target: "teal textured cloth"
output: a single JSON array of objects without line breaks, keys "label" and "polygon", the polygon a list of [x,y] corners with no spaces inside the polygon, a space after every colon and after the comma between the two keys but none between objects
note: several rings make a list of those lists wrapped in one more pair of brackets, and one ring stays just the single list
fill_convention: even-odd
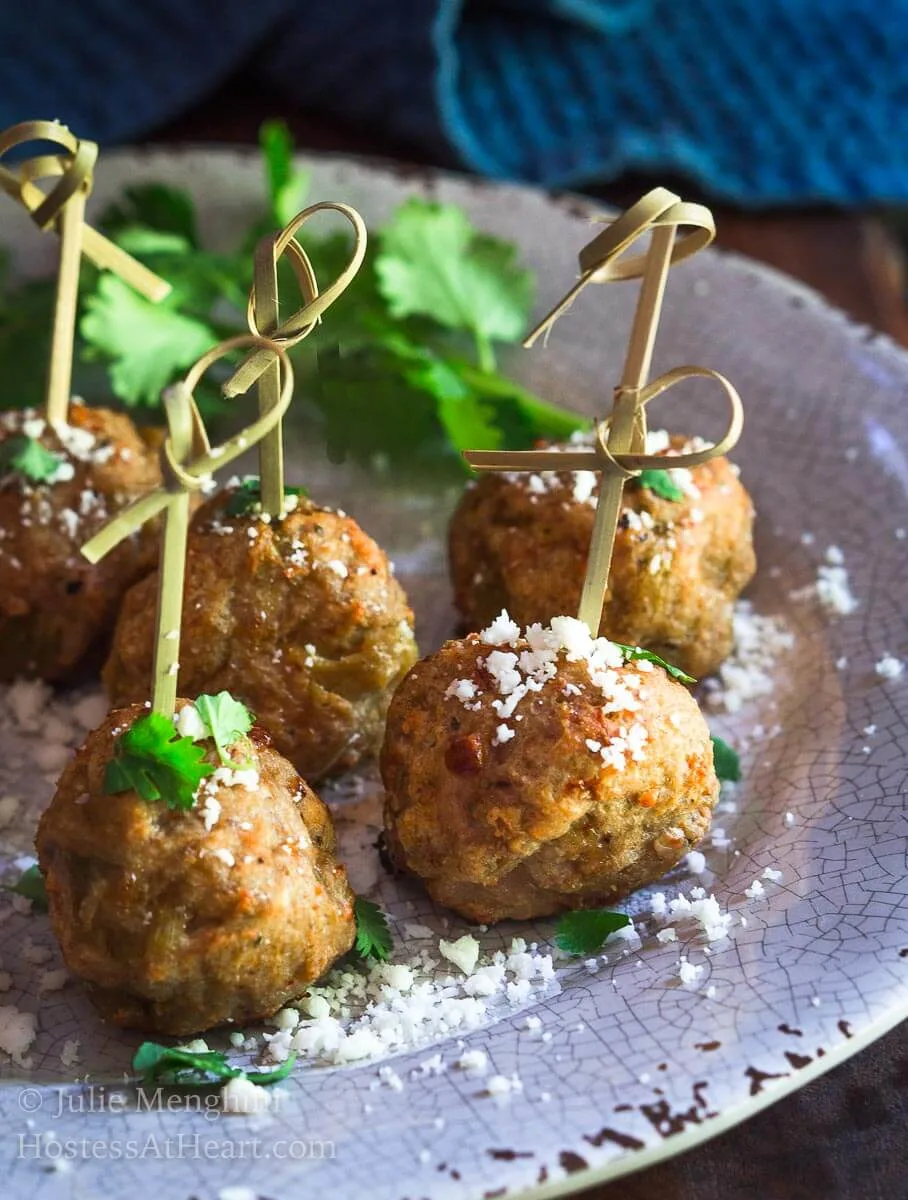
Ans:
[{"label": "teal textured cloth", "polygon": [[361,121],[486,174],[564,187],[606,180],[628,171],[688,178],[709,194],[753,205],[815,201],[842,203],[905,200],[908,188],[908,0],[672,0],[309,0],[147,0],[129,5],[120,0],[34,0],[27,6],[2,5],[4,37],[0,43],[0,121],[4,125],[31,116],[59,116],[80,133],[108,143],[135,139],[182,112],[242,65],[283,90],[292,101]]}]

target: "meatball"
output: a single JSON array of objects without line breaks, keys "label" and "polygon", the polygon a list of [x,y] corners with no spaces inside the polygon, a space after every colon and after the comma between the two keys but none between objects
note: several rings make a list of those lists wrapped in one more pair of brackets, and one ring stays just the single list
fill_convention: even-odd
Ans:
[{"label": "meatball", "polygon": [[[691,470],[671,473],[683,492],[681,500],[668,500],[636,481],[626,484],[600,629],[601,634],[626,644],[644,646],[697,677],[713,672],[731,651],[733,603],[756,571],[752,540],[753,506],[728,459],[719,457]],[[558,613],[577,612],[598,496],[598,477],[589,472],[486,474],[464,494],[450,525],[449,554],[456,603],[471,630],[481,628],[504,607],[521,623],[545,622]],[[666,468],[671,466],[670,453],[694,449],[679,438],[651,434],[650,452],[667,452]]]},{"label": "meatball", "polygon": [[[172,809],[162,801],[147,802],[133,791],[105,795],[103,781],[119,735],[147,710],[137,705],[114,711],[90,736],[64,771],[51,804],[41,818],[37,836],[39,862],[46,879],[51,921],[69,969],[88,984],[93,1000],[104,1017],[116,1024],[180,1037],[225,1023],[243,1023],[269,1016],[298,996],[352,945],[355,935],[353,900],[344,869],[334,859],[334,830],[327,810],[257,725],[230,750],[235,765],[203,780],[191,810]],[[218,761],[211,742],[210,762]]]},{"label": "meatball", "polygon": [[9,681],[20,676],[41,678],[50,682],[70,682],[99,667],[107,652],[111,630],[124,592],[153,568],[157,557],[156,534],[149,528],[123,542],[95,566],[81,556],[80,547],[120,509],[161,482],[158,458],[126,415],[73,403],[67,424],[52,428],[32,410],[5,413],[0,420],[0,445],[23,435],[37,440],[61,460],[52,483],[33,483],[11,470],[0,481],[0,641],[4,650],[0,664],[0,680]]},{"label": "meatball", "polygon": [[[193,520],[188,541],[180,658],[181,687],[191,695],[226,690],[243,700],[270,732],[277,747],[309,781],[348,769],[380,746],[390,694],[417,657],[411,610],[384,553],[347,514],[317,506],[302,498],[282,520],[272,522],[257,514],[228,515],[237,489],[230,486],[202,507]],[[125,595],[103,677],[113,704],[145,699],[151,679],[156,573],[138,584]]]},{"label": "meatball", "polygon": [[555,618],[550,629],[532,625],[524,634],[503,614],[486,632],[448,643],[411,670],[392,700],[381,761],[386,841],[393,862],[420,877],[434,900],[477,922],[530,918],[610,903],[661,877],[705,836],[719,791],[708,728],[692,695],[658,666],[646,661],[625,661],[621,650],[570,617]]}]

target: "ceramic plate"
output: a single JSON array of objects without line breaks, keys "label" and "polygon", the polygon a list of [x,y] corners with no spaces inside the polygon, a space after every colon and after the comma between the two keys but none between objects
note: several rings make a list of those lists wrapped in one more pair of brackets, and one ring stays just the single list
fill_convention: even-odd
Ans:
[{"label": "ceramic plate", "polygon": [[[714,712],[715,725],[744,750],[744,780],[715,821],[723,833],[704,844],[705,872],[676,871],[659,888],[669,899],[703,885],[733,917],[728,937],[706,944],[694,925],[678,925],[678,942],[658,941],[650,891],[632,898],[641,939],[607,947],[608,963],[556,962],[556,978],[513,1004],[491,1005],[486,1027],[436,1040],[387,1061],[402,1088],[374,1063],[300,1067],[282,1088],[276,1110],[262,1117],[209,1117],[182,1102],[141,1112],[127,1088],[124,1112],[88,1086],[122,1082],[138,1039],[101,1027],[77,983],[37,994],[58,962],[45,917],[2,909],[0,956],[11,983],[0,1002],[38,1015],[29,1072],[7,1060],[0,1090],[7,1196],[192,1196],[230,1200],[333,1195],[337,1200],[557,1195],[644,1166],[728,1128],[873,1040],[908,1013],[908,921],[904,795],[908,675],[884,677],[876,664],[907,657],[908,355],[826,307],[813,293],[743,259],[708,251],[672,273],[654,369],[694,362],[720,370],[735,382],[747,404],[746,431],[735,457],[757,505],[759,573],[748,595],[754,611],[791,636],[773,666],[771,687],[732,713]],[[587,205],[534,192],[327,158],[314,163],[313,196],[347,199],[374,225],[414,191],[463,205],[481,227],[516,240],[540,277],[540,311],[574,279],[577,251],[590,237]],[[388,484],[324,464],[318,451],[291,435],[292,476],[307,479],[315,495],[346,507],[389,550],[415,606],[422,649],[430,652],[454,627],[444,560],[444,529],[455,495]],[[632,284],[587,291],[555,329],[546,348],[514,355],[513,367],[543,394],[589,414],[602,407],[617,374],[635,297]],[[127,182],[168,179],[195,192],[211,242],[229,242],[260,204],[260,169],[253,156],[226,151],[106,155],[92,202],[94,212]],[[47,758],[39,732],[49,712],[37,694],[35,720],[17,726],[5,701],[0,812],[4,865],[26,852],[59,763]],[[417,887],[381,878],[368,857],[374,776],[330,794],[340,811],[352,792],[366,799],[342,827],[365,886],[430,950],[464,928],[431,906]],[[664,412],[667,426],[710,436],[722,420],[709,391],[686,385]],[[839,547],[857,605],[850,615],[832,615],[818,602],[815,584],[830,547]],[[52,262],[53,244],[5,209],[3,232],[21,270],[38,274]],[[551,922],[482,933],[483,953],[507,948],[516,934],[546,950]],[[490,1073],[476,1078],[454,1064],[471,1047],[487,1051]],[[506,1097],[487,1095],[491,1073],[521,1084]],[[681,955],[700,970],[687,986],[678,979]]]}]

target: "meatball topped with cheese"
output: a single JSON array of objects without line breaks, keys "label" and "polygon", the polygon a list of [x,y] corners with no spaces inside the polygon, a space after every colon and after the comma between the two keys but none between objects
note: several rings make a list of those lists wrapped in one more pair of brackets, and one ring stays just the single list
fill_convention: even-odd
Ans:
[{"label": "meatball topped with cheese", "polygon": [[115,711],[89,737],[62,774],[53,801],[41,818],[37,836],[38,861],[45,876],[52,924],[70,971],[87,983],[101,1015],[116,1024],[180,1037],[226,1023],[240,1024],[269,1016],[302,993],[351,947],[355,934],[353,900],[344,869],[335,860],[333,827],[327,810],[257,725],[229,746],[227,764],[221,763],[212,740],[205,741],[197,710],[186,701],[178,701],[177,732],[200,741],[213,771],[199,785],[189,808],[171,808],[166,797],[146,801],[134,790],[110,791],[110,763],[119,753],[120,738],[148,711],[140,704]]},{"label": "meatball topped with cheese", "polygon": [[412,668],[391,702],[381,763],[386,796],[384,814],[388,851],[396,864],[420,877],[434,900],[477,922],[539,917],[573,909],[609,904],[662,876],[705,836],[719,791],[708,728],[693,697],[659,665],[646,660],[626,660],[623,650],[603,638],[593,639],[583,623],[565,616],[523,631],[504,613],[484,631],[447,644]]},{"label": "meatball topped with cheese", "polygon": [[[191,525],[187,552],[180,660],[180,686],[190,694],[228,690],[247,704],[272,735],[275,745],[309,781],[348,769],[380,747],[390,695],[416,658],[412,611],[384,553],[347,514],[321,507],[300,496],[282,520],[270,521],[257,503],[249,504],[250,484],[230,486],[201,507]],[[111,654],[102,674],[113,704],[145,699],[152,667],[155,573],[127,593],[116,626]]]},{"label": "meatball topped with cheese", "polygon": [[0,679],[8,681],[21,676],[56,682],[71,681],[99,666],[105,656],[118,607],[126,589],[153,569],[157,556],[156,535],[150,528],[123,542],[95,566],[80,554],[80,547],[120,509],[161,482],[157,456],[126,415],[73,403],[67,423],[52,427],[32,409],[5,413],[0,418],[0,639]]},{"label": "meatball topped with cheese", "polygon": [[[666,455],[666,470],[626,484],[599,632],[619,642],[648,648],[697,677],[713,672],[731,651],[733,605],[756,569],[752,540],[753,506],[730,461],[719,457],[691,470],[671,469],[671,456],[698,448],[699,443],[657,432],[649,434],[647,452]],[[565,472],[484,474],[464,494],[450,525],[449,550],[455,601],[471,629],[482,628],[504,607],[521,623],[544,622],[560,613],[576,611],[582,588],[600,481],[594,472]]]}]

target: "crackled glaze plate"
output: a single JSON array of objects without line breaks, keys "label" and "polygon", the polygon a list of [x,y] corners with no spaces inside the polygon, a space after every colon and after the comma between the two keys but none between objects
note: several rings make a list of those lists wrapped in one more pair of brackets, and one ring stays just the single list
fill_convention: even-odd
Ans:
[{"label": "crackled glaze plate", "polygon": [[[59,963],[45,916],[1,909],[0,954],[9,985],[0,1002],[38,1015],[28,1070],[8,1060],[0,1067],[6,1197],[161,1195],[172,1199],[277,1200],[330,1194],[338,1200],[558,1195],[642,1167],[726,1129],[864,1046],[908,1014],[908,928],[905,795],[908,673],[886,677],[876,664],[908,656],[908,456],[908,355],[826,307],[813,293],[744,259],[708,251],[672,272],[653,368],[696,362],[722,371],[736,383],[748,407],[745,432],[735,457],[757,506],[759,573],[748,594],[754,610],[791,634],[773,667],[771,687],[733,712],[712,712],[715,728],[743,749],[744,779],[716,821],[725,834],[706,843],[703,874],[677,870],[658,888],[671,898],[703,885],[733,917],[728,937],[707,945],[694,927],[680,927],[677,942],[660,942],[649,891],[631,899],[641,935],[592,969],[559,959],[556,979],[528,1003],[492,1012],[487,1026],[457,1038],[438,1039],[388,1061],[404,1088],[386,1087],[373,1063],[334,1067],[304,1064],[280,1088],[280,1102],[269,1115],[210,1118],[184,1104],[139,1112],[128,1088],[118,1092],[138,1039],[102,1027],[77,983],[37,994]],[[413,191],[462,204],[480,226],[517,241],[540,278],[540,312],[574,277],[577,250],[589,239],[588,207],[535,192],[324,158],[315,160],[312,196],[351,201],[373,225]],[[305,477],[315,495],[350,511],[387,548],[414,603],[422,649],[430,652],[455,626],[445,571],[444,532],[455,494],[387,483],[327,464],[291,430],[291,477]],[[602,406],[616,376],[635,298],[633,285],[587,291],[542,347],[508,364],[540,392],[590,415]],[[255,156],[227,151],[106,155],[91,204],[95,212],[128,181],[172,180],[195,193],[212,243],[228,243],[260,205],[260,169]],[[9,871],[29,848],[38,814],[51,795],[56,767],[37,736],[5,714],[0,751],[0,865]],[[389,879],[368,863],[376,784],[368,773],[357,788],[339,787],[327,795],[342,818],[343,846],[357,851],[361,886],[430,945],[464,930],[413,886]],[[708,436],[720,427],[712,396],[686,384],[664,411],[667,427]],[[816,600],[817,571],[831,545],[840,549],[858,607],[849,615],[832,615]],[[54,247],[9,210],[0,233],[21,272],[47,271]],[[454,1062],[471,1047],[487,1051],[490,1072],[519,1079],[522,1090],[497,1098]],[[543,922],[482,933],[485,954],[505,947],[518,934],[545,947],[553,925]],[[680,956],[701,968],[693,987],[679,981]],[[122,1110],[98,1097],[101,1083],[124,1097]],[[303,1139],[306,1153],[288,1157],[287,1144]],[[438,1074],[419,1068],[437,1054]],[[343,815],[352,790],[362,802]]]}]

